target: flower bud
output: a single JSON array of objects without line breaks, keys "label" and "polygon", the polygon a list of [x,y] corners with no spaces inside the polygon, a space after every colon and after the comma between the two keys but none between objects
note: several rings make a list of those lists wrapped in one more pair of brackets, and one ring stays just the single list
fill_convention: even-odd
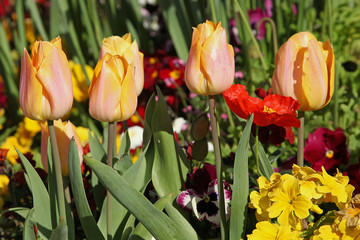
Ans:
[{"label": "flower bud", "polygon": [[232,85],[234,78],[235,67],[234,58],[234,51],[232,46],[227,43],[227,39],[225,29],[222,27],[220,22],[216,24],[210,21],[206,21],[206,22],[197,26],[193,31],[191,47],[185,69],[185,81],[188,88],[194,93],[201,95],[214,95],[222,93]]},{"label": "flower bud", "polygon": [[92,117],[99,121],[107,122],[122,121],[129,119],[135,112],[137,105],[137,93],[136,84],[134,80],[134,65],[127,63],[126,59],[118,55],[111,55],[107,53],[101,60],[97,63],[89,90],[89,112]]},{"label": "flower bud", "polygon": [[138,46],[136,40],[131,43],[131,34],[127,33],[122,37],[116,36],[112,36],[104,39],[101,47],[99,56],[99,60],[103,58],[107,52],[111,55],[117,55],[121,56],[126,60],[127,64],[133,64],[135,69],[135,75],[134,77],[136,85],[137,96],[139,96],[143,89],[144,85],[144,74],[143,57],[143,53],[139,52]]},{"label": "flower bud", "polygon": [[[69,148],[72,137],[74,137],[78,150],[79,157],[81,165],[83,158],[83,151],[80,140],[76,132],[76,127],[69,121],[63,123],[60,119],[54,122],[54,126],[57,144],[59,151],[61,166],[62,176],[69,176],[68,160]],[[47,122],[41,124],[42,131],[41,132],[41,160],[45,171],[48,172],[48,156],[47,152],[48,146],[48,139],[49,135]]]},{"label": "flower bud", "polygon": [[66,56],[62,49],[60,36],[48,42],[46,41],[36,41],[32,49],[31,58],[25,48],[21,63],[20,88],[20,106],[25,116],[31,119],[40,121],[49,120],[55,120],[61,118],[70,111],[73,103],[73,90],[69,64]]},{"label": "flower bud", "polygon": [[286,42],[281,46],[276,55],[275,63],[276,67],[272,79],[272,89],[274,93],[285,96],[289,96],[297,100],[300,104],[300,111],[312,111],[320,109],[328,104],[333,94],[334,88],[334,55],[333,48],[329,41],[323,42],[318,42],[314,35],[308,32],[301,32],[294,35]]}]

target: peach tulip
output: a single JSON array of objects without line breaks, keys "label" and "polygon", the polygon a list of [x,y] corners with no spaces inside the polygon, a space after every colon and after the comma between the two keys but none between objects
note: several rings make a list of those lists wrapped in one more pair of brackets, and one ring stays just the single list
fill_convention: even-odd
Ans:
[{"label": "peach tulip", "polygon": [[317,41],[314,35],[308,32],[300,32],[291,37],[281,46],[276,55],[275,63],[276,67],[272,79],[272,89],[274,93],[285,96],[290,96],[300,102],[300,111],[312,111],[320,109],[328,104],[333,94],[334,88],[334,53],[333,48],[329,41],[323,42]]},{"label": "peach tulip", "polygon": [[104,57],[97,63],[89,90],[89,112],[92,117],[99,121],[107,122],[122,121],[129,119],[135,112],[137,105],[137,93],[136,84],[134,78],[134,65],[127,63],[126,59],[118,55],[111,55],[106,53]]},{"label": "peach tulip", "polygon": [[194,93],[201,95],[214,95],[222,93],[232,85],[234,78],[235,65],[234,60],[234,51],[232,46],[227,43],[227,39],[225,29],[222,27],[220,22],[216,24],[210,21],[206,21],[206,22],[197,26],[193,31],[191,47],[185,69],[185,81],[188,88]]},{"label": "peach tulip", "polygon": [[66,56],[62,49],[60,36],[48,42],[46,41],[36,41],[32,49],[31,58],[25,48],[21,63],[20,90],[20,105],[25,116],[31,119],[41,121],[59,119],[69,112],[72,107],[73,101],[73,90],[69,64]]},{"label": "peach tulip", "polygon": [[[77,146],[80,162],[81,164],[83,160],[83,149],[81,145],[81,141],[76,133],[76,127],[69,121],[63,123],[60,119],[55,121],[54,122],[54,126],[56,137],[57,144],[59,151],[61,165],[62,175],[67,176],[69,175],[68,160],[69,148],[72,137],[74,137]],[[46,122],[41,124],[42,131],[41,129],[41,160],[45,171],[48,172],[48,153],[47,155],[49,133],[48,131],[48,127]]]},{"label": "peach tulip", "polygon": [[134,77],[136,85],[137,95],[139,96],[143,89],[144,83],[144,74],[143,57],[143,53],[139,52],[138,46],[136,40],[131,43],[131,34],[127,33],[122,37],[117,36],[113,36],[106,38],[102,41],[102,45],[100,51],[99,60],[103,58],[107,52],[111,55],[120,55],[125,59],[128,64],[133,64],[135,69],[135,75]]}]

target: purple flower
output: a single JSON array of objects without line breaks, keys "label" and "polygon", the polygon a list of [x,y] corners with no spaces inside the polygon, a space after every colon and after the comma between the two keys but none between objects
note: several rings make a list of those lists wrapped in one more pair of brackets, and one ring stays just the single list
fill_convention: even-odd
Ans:
[{"label": "purple flower", "polygon": [[[203,168],[197,170],[192,174],[188,174],[187,179],[185,186],[186,190],[180,193],[180,194],[177,198],[177,203],[184,209],[193,213],[200,221],[207,220],[211,223],[213,227],[219,227],[220,223],[219,204],[218,199],[218,195],[216,175],[216,171],[215,167],[210,164],[205,163]],[[226,217],[228,218],[230,214],[230,208],[229,203],[231,199],[231,194],[232,194],[230,185],[227,182],[223,181],[224,187],[225,203],[225,207]]]},{"label": "purple flower", "polygon": [[[269,17],[266,12],[263,9],[257,8],[254,10],[249,10],[248,13],[250,21],[252,28],[253,29],[257,30],[257,26],[259,21],[265,17]],[[256,32],[257,39],[261,40],[262,39],[265,37],[266,30],[265,26],[265,22],[262,22],[259,27],[257,34]]]},{"label": "purple flower", "polygon": [[272,17],[273,15],[273,4],[272,0],[265,0],[265,6],[266,12],[268,16],[268,17]]}]

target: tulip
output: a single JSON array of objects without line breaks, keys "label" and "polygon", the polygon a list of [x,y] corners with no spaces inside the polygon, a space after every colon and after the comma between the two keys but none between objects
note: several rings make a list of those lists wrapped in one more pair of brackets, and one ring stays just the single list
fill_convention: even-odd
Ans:
[{"label": "tulip", "polygon": [[21,63],[20,90],[20,106],[25,116],[31,119],[41,121],[59,119],[69,112],[73,103],[73,94],[72,83],[69,64],[66,56],[62,49],[60,36],[48,42],[46,41],[36,41],[32,49],[31,58],[25,48]]},{"label": "tulip", "polygon": [[[81,141],[76,133],[76,127],[69,121],[63,123],[60,119],[55,121],[54,122],[54,126],[56,137],[57,144],[59,151],[61,165],[62,175],[67,177],[69,173],[68,162],[68,158],[70,142],[73,137],[74,137],[77,147],[80,161],[80,165],[83,160],[83,150],[81,145]],[[48,173],[48,156],[47,152],[48,146],[48,140],[49,134],[47,124],[46,122],[41,124],[42,129],[41,136],[41,159],[44,170]]]},{"label": "tulip", "polygon": [[96,65],[89,91],[89,112],[92,117],[99,121],[107,122],[122,121],[129,119],[135,112],[137,105],[137,93],[136,84],[134,78],[134,65],[127,63],[126,59],[118,55],[113,56],[107,53]]},{"label": "tulip", "polygon": [[328,104],[333,94],[334,88],[334,54],[332,46],[329,41],[323,42],[318,42],[314,35],[308,32],[301,32],[294,35],[286,42],[281,46],[276,55],[275,63],[276,67],[272,79],[272,89],[274,93],[285,96],[289,96],[297,100],[300,104],[300,111],[312,111],[320,109]]},{"label": "tulip", "polygon": [[191,92],[201,95],[214,95],[222,93],[232,85],[234,77],[235,66],[234,59],[234,51],[232,46],[227,43],[227,39],[225,29],[222,27],[220,22],[216,24],[210,21],[206,21],[206,22],[197,26],[193,31],[191,47],[185,69],[185,81],[187,86]]},{"label": "tulip", "polygon": [[135,74],[134,78],[136,84],[137,96],[139,96],[143,89],[144,85],[144,74],[143,57],[143,53],[139,52],[138,46],[136,40],[131,43],[131,34],[129,33],[122,37],[116,36],[112,36],[104,39],[101,47],[99,56],[99,60],[103,58],[107,52],[111,55],[120,55],[125,59],[128,64],[133,64],[135,69]]}]

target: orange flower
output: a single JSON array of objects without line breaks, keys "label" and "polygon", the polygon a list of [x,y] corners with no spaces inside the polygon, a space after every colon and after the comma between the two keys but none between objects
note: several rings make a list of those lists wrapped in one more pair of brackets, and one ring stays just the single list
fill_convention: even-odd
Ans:
[{"label": "orange flower", "polygon": [[333,94],[334,88],[334,54],[332,46],[329,41],[323,42],[318,42],[314,35],[308,32],[301,32],[294,35],[286,42],[281,46],[276,55],[275,63],[276,67],[272,79],[272,89],[274,93],[286,96],[290,96],[299,101],[301,111],[312,111],[320,109],[328,104]]},{"label": "orange flower", "polygon": [[[68,157],[70,141],[74,137],[78,150],[80,161],[81,164],[83,160],[83,150],[81,145],[81,141],[76,133],[76,127],[69,121],[63,123],[60,119],[54,122],[54,126],[56,137],[57,145],[59,150],[61,166],[62,174],[64,176],[68,176],[69,172],[68,165]],[[47,123],[40,124],[42,129],[41,134],[41,158],[44,170],[48,173],[48,156],[47,152],[48,146],[48,139],[49,135]]]},{"label": "orange flower", "polygon": [[59,119],[69,112],[73,103],[73,94],[72,83],[69,64],[66,56],[62,49],[60,36],[48,42],[44,41],[35,41],[32,51],[31,58],[25,48],[21,64],[20,89],[20,105],[23,112],[28,118],[39,121]]},{"label": "orange flower", "polygon": [[99,60],[103,58],[107,52],[111,55],[117,55],[121,56],[126,60],[127,64],[133,64],[135,69],[134,77],[136,85],[137,95],[139,96],[143,89],[144,85],[144,74],[143,57],[143,53],[139,52],[138,46],[136,40],[131,43],[131,34],[127,33],[122,37],[116,36],[112,36],[104,39],[101,47],[99,56]]},{"label": "orange flower", "polygon": [[106,53],[104,57],[97,63],[89,90],[89,112],[92,117],[99,121],[107,122],[122,121],[129,119],[135,112],[137,105],[137,93],[136,84],[134,78],[134,65],[127,63],[126,59],[118,55],[111,55]]},{"label": "orange flower", "polygon": [[235,66],[234,59],[234,51],[232,46],[227,43],[226,30],[222,27],[220,22],[216,24],[210,21],[206,21],[206,22],[197,26],[193,31],[191,47],[185,69],[185,81],[188,88],[193,92],[200,95],[214,95],[222,93],[232,85],[234,77]]}]

